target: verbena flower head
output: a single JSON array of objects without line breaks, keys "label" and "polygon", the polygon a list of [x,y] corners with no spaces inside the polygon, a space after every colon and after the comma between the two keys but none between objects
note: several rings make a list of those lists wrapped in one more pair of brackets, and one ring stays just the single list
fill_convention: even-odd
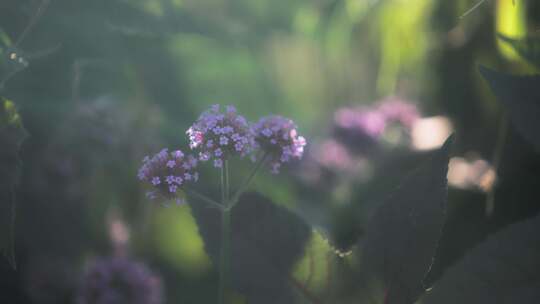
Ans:
[{"label": "verbena flower head", "polygon": [[180,150],[169,152],[168,149],[163,149],[151,158],[147,156],[143,159],[143,164],[138,173],[138,178],[148,184],[156,190],[147,192],[147,196],[151,199],[156,199],[161,198],[167,200],[176,199],[177,203],[181,203],[182,201],[177,194],[182,186],[187,183],[192,183],[198,181],[198,172],[194,171],[197,165],[197,159],[191,155],[186,155]]},{"label": "verbena flower head", "polygon": [[210,109],[201,114],[198,120],[189,128],[187,132],[190,142],[190,148],[199,150],[199,160],[204,161],[213,160],[214,167],[221,167],[224,161],[232,156],[237,155],[243,157],[251,153],[254,148],[254,142],[252,134],[247,121],[243,116],[239,115],[233,106],[227,106],[224,112],[220,111],[219,105],[213,105]]},{"label": "verbena flower head", "polygon": [[420,118],[420,114],[418,108],[413,104],[403,100],[397,97],[388,97],[381,102],[377,110],[384,115],[387,121],[396,122],[402,125],[407,129],[411,130],[413,123]]},{"label": "verbena flower head", "polygon": [[367,109],[359,107],[357,108],[342,108],[337,111],[334,118],[337,128],[354,131],[373,138],[378,138],[383,133],[386,126],[386,117],[380,112],[375,109]]},{"label": "verbena flower head", "polygon": [[255,140],[261,149],[269,155],[270,159],[270,164],[272,173],[278,173],[280,168],[283,163],[287,163],[293,159],[300,159],[303,154],[306,141],[304,137],[298,135],[297,131],[297,127],[291,119],[276,115],[271,115],[260,119],[252,128],[255,135]]},{"label": "verbena flower head", "polygon": [[83,277],[82,284],[78,295],[77,304],[159,304],[163,302],[163,293],[160,279],[156,276],[143,264],[121,257],[114,257],[112,258],[104,258],[95,260],[87,269]]},{"label": "verbena flower head", "polygon": [[334,117],[333,132],[335,137],[353,151],[352,152],[364,154],[369,153],[377,153],[382,143],[389,139],[394,143],[408,138],[413,125],[420,116],[420,114],[416,106],[397,97],[388,97],[370,107],[361,106],[340,108],[335,112]]},{"label": "verbena flower head", "polygon": [[315,146],[311,153],[313,158],[315,162],[321,166],[331,170],[346,170],[354,166],[354,161],[348,150],[344,145],[337,141],[333,139],[328,139]]},{"label": "verbena flower head", "polygon": [[388,97],[380,102],[375,106],[367,108],[365,107],[342,108],[336,111],[334,119],[337,128],[353,131],[370,137],[374,139],[380,138],[389,124],[394,123],[398,124],[407,130],[410,130],[413,124],[420,116],[418,109],[415,105],[402,100],[397,97]]}]

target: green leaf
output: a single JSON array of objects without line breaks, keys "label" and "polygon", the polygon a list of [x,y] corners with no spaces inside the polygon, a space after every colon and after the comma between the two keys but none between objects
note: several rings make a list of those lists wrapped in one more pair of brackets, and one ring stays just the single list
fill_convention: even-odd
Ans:
[{"label": "green leaf", "polygon": [[[238,204],[232,209],[231,230],[231,262],[230,273],[233,287],[248,298],[250,303],[266,304],[277,303],[283,304],[294,303],[294,294],[291,289],[291,272],[298,259],[303,255],[304,249],[312,230],[301,218],[282,207],[275,205],[268,199],[256,193],[247,193],[241,197]],[[205,249],[216,265],[219,265],[219,251],[221,239],[220,227],[221,223],[220,211],[195,202],[191,203],[192,211],[198,225],[200,233],[205,243]]]},{"label": "green leaf", "polygon": [[0,29],[0,50],[3,49],[7,48],[13,45],[13,43],[10,38],[5,31],[1,28]]},{"label": "green leaf", "polygon": [[448,269],[444,275],[424,298],[422,304],[435,304],[456,303],[465,304],[496,303],[500,304],[509,303],[531,304],[540,302],[540,216],[535,217],[509,226],[489,237],[482,243],[468,253],[464,258]]},{"label": "green leaf", "polygon": [[447,175],[449,156],[449,149],[452,142],[451,136],[441,148],[435,152],[431,159],[425,163],[415,171],[392,193],[390,197],[377,208],[368,223],[366,237],[363,247],[361,265],[364,277],[362,282],[363,286],[376,302],[389,304],[396,303],[413,303],[424,290],[423,281],[429,271],[432,264],[444,222],[447,199]]},{"label": "green leaf", "polygon": [[0,187],[0,250],[7,259],[10,264],[15,268],[14,241],[14,228],[16,201],[15,200],[15,189],[19,179],[19,166],[20,162],[18,156],[21,144],[27,136],[20,117],[13,102],[1,98],[0,111],[0,148]]},{"label": "green leaf", "polygon": [[530,76],[517,76],[500,73],[479,65],[479,71],[487,82],[498,99],[506,109],[511,121],[519,133],[528,141],[533,144],[538,151],[540,151],[540,121],[540,75]]},{"label": "green leaf", "polygon": [[503,41],[511,45],[517,53],[521,56],[526,60],[537,67],[540,67],[540,37],[529,37],[522,39],[513,39],[509,37],[505,36],[501,34],[497,34],[498,38]]}]

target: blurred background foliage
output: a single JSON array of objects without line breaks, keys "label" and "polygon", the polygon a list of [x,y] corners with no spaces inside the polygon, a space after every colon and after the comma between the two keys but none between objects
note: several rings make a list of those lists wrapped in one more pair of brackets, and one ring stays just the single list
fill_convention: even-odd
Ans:
[{"label": "blurred background foliage", "polygon": [[[253,188],[298,214],[316,229],[294,271],[295,277],[318,297],[334,303],[346,303],[355,293],[352,277],[358,258],[349,252],[361,246],[362,232],[371,206],[381,199],[451,131],[456,132],[454,168],[464,168],[476,161],[483,161],[483,173],[473,177],[458,174],[450,192],[449,214],[434,276],[489,233],[538,211],[540,163],[532,148],[504,122],[502,110],[477,71],[477,63],[513,73],[534,73],[538,70],[498,34],[517,40],[540,35],[540,5],[533,0],[485,0],[473,10],[478,1],[394,0],[302,0],[281,1],[245,0],[5,0],[0,2],[1,95],[14,102],[29,133],[20,154],[23,164],[17,199],[16,238],[17,270],[2,264],[1,303],[71,303],[79,281],[77,274],[88,257],[128,253],[147,262],[162,277],[167,303],[213,303],[217,278],[188,206],[164,208],[150,205],[134,175],[143,156],[165,147],[186,149],[185,129],[211,104],[233,104],[252,121],[266,114],[280,114],[293,118],[309,142],[307,160],[276,176],[261,174]],[[321,144],[342,134],[336,123],[338,109],[370,109],[379,106],[389,95],[414,105],[425,124],[427,147],[411,128],[397,133],[387,129],[376,141],[376,148],[356,153],[353,172],[327,168],[311,176],[319,148],[325,156],[335,149]],[[210,193],[217,193],[217,174],[210,168],[202,169],[205,182],[199,187]],[[234,163],[233,181],[238,181],[249,171],[249,164]],[[341,139],[348,150],[366,138]],[[489,181],[495,170],[498,182]]]}]

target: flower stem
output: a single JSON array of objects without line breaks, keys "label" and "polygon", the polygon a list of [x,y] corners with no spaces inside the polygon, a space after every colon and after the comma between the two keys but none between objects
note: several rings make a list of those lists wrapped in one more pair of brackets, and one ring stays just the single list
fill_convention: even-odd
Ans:
[{"label": "flower stem", "polygon": [[[504,148],[506,141],[508,130],[508,121],[504,113],[503,113],[500,119],[500,121],[496,143],[496,147],[492,157],[492,165],[497,175]],[[493,214],[495,205],[495,189],[496,185],[493,185],[488,191],[486,196],[485,213],[489,217]]]},{"label": "flower stem", "polygon": [[230,230],[231,210],[223,210],[221,214],[222,229],[221,242],[220,264],[219,281],[219,304],[225,304],[225,292],[228,285],[228,279],[230,252]]},{"label": "flower stem", "polygon": [[203,201],[213,207],[222,210],[223,208],[223,206],[214,200],[202,194],[201,194],[194,190],[186,189],[186,193],[190,195],[191,196],[195,197],[200,200]]},{"label": "flower stem", "polygon": [[253,169],[248,177],[241,185],[236,191],[230,200],[230,204],[228,207],[229,209],[235,206],[237,203],[240,196],[247,188],[251,183],[253,179],[258,171],[266,161],[267,159],[268,153],[265,152],[265,153]]},{"label": "flower stem", "polygon": [[225,199],[223,203],[223,205],[227,207],[229,203],[230,194],[230,190],[229,173],[229,164],[228,160],[225,160],[223,166],[224,164],[225,178]]},{"label": "flower stem", "polygon": [[221,237],[220,264],[219,277],[218,304],[225,304],[225,292],[228,285],[228,278],[230,254],[230,247],[231,211],[229,207],[229,179],[228,160],[224,160],[221,172],[221,181],[222,205],[223,207],[221,215]]}]

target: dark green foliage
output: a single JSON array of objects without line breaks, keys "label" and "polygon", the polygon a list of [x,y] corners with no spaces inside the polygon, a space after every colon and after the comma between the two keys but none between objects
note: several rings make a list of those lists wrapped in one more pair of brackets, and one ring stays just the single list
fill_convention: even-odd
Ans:
[{"label": "dark green foliage", "polygon": [[516,51],[519,54],[525,59],[537,67],[540,67],[540,37],[530,37],[523,39],[513,39],[509,37],[499,34],[498,38],[507,43],[511,45]]},{"label": "dark green foliage", "polygon": [[[362,264],[367,286],[371,293],[381,292],[385,295],[374,295],[375,298],[384,298],[384,303],[413,303],[424,290],[423,281],[431,266],[444,221],[447,199],[447,182],[446,177],[449,158],[449,149],[452,142],[451,136],[439,151],[427,162],[409,176],[400,186],[374,213],[368,225],[367,234],[362,253]],[[382,290],[377,291],[372,288],[377,284],[382,285]]]},{"label": "dark green foliage", "polygon": [[20,147],[27,135],[26,131],[23,126],[21,119],[13,103],[0,97],[0,197],[0,250],[5,256],[13,267],[15,266],[14,245],[14,226],[16,205],[15,198],[15,188],[19,179],[19,160],[18,156]]},{"label": "dark green foliage", "polygon": [[[294,295],[291,290],[290,276],[291,269],[295,263],[303,254],[305,245],[312,230],[299,217],[282,207],[277,206],[266,198],[256,193],[247,193],[242,196],[238,204],[232,209],[231,232],[231,265],[230,270],[233,288],[248,297],[249,303],[261,304],[270,303],[281,304],[294,303]],[[221,219],[219,210],[209,208],[198,202],[191,204],[193,214],[196,219],[200,233],[204,240],[206,250],[216,264],[218,264],[221,233]]]},{"label": "dark green foliage", "polygon": [[[382,155],[375,165],[374,175],[366,185],[360,185],[356,187],[357,190],[351,200],[351,204],[331,205],[334,209],[332,218],[333,222],[328,224],[330,233],[330,240],[333,246],[343,251],[349,251],[355,245],[365,237],[365,230],[369,220],[369,217],[378,206],[380,202],[385,200],[388,196],[388,189],[395,189],[401,182],[406,177],[416,168],[420,166],[425,160],[433,156],[436,151],[413,151],[394,150]],[[319,192],[312,195],[321,200]],[[321,208],[320,212],[326,214],[330,212]]]},{"label": "dark green foliage", "polygon": [[479,71],[486,80],[494,93],[507,111],[511,121],[515,127],[525,139],[535,146],[538,152],[540,150],[540,120],[540,76],[536,75],[532,76],[517,76],[504,74],[482,66],[480,66]]},{"label": "dark green foliage", "polygon": [[425,304],[435,304],[456,303],[467,304],[496,303],[500,304],[509,303],[531,304],[540,302],[540,233],[540,215],[534,218],[514,224],[496,233],[468,253],[464,258],[449,269],[443,277],[426,296],[423,302]]}]

